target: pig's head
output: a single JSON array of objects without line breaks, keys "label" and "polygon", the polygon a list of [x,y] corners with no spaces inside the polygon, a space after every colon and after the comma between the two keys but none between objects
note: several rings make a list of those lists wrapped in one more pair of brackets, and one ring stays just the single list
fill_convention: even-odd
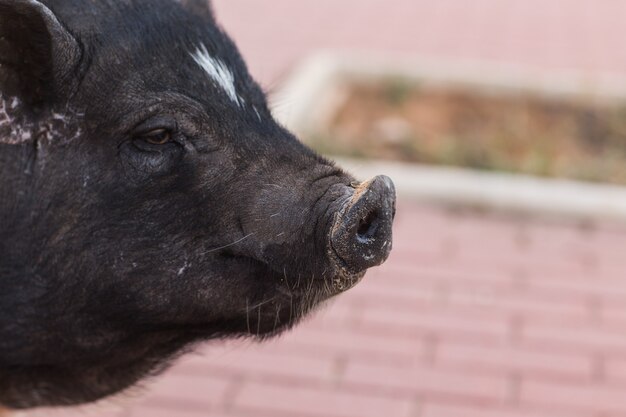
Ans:
[{"label": "pig's head", "polygon": [[312,152],[272,119],[263,92],[251,78],[232,41],[217,26],[203,1],[131,0],[87,2],[76,0],[0,0],[0,214],[4,222],[0,225],[0,403],[15,408],[47,404],[69,404],[94,400],[128,387],[193,341],[227,336],[276,334],[292,325],[316,305],[356,284],[367,268],[382,263],[390,252],[395,199],[392,181],[382,176],[360,183],[327,160]]}]

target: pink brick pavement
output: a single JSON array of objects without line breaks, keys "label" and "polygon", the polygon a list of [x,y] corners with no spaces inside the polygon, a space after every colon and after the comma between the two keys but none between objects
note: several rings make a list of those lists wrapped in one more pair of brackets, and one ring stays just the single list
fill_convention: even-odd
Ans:
[{"label": "pink brick pavement", "polygon": [[270,88],[296,63],[313,51],[328,49],[334,50],[369,51],[386,56],[437,58],[455,60],[481,60],[500,64],[528,66],[540,69],[559,70],[577,69],[591,76],[598,73],[626,73],[626,57],[624,19],[626,15],[626,1],[620,0],[323,0],[215,0],[215,10],[224,27],[233,35],[247,60],[254,75]]},{"label": "pink brick pavement", "polygon": [[[386,265],[371,271],[358,287],[343,295],[291,333],[268,343],[234,342],[207,344],[145,387],[96,408],[77,412],[43,410],[27,416],[164,417],[279,417],[284,416],[335,417],[626,417],[626,227],[549,221],[448,210],[401,200],[395,230],[394,252]],[[238,42],[252,70],[265,86],[272,87],[302,58],[316,49],[371,50],[391,55],[486,60],[498,64],[520,64],[549,70],[576,69],[590,73],[626,73],[625,33],[626,2],[617,0],[582,1],[570,0],[217,0],[215,8],[221,21]]]}]

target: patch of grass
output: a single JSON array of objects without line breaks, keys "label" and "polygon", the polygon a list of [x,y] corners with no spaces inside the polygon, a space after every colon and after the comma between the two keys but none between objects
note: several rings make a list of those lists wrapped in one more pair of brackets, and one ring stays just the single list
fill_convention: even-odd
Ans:
[{"label": "patch of grass", "polygon": [[387,102],[393,106],[400,106],[408,100],[411,94],[415,94],[417,91],[417,85],[404,78],[391,78],[386,81],[384,85],[384,97]]}]

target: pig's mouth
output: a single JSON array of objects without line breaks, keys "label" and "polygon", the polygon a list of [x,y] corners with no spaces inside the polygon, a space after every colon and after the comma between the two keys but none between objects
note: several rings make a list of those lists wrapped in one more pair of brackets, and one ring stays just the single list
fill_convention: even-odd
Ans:
[{"label": "pig's mouth", "polygon": [[276,335],[292,327],[298,323],[311,312],[335,296],[355,286],[365,274],[365,271],[347,275],[339,270],[322,277],[300,276],[290,276],[275,270],[265,263],[248,257],[227,255],[234,262],[246,265],[249,269],[249,273],[256,281],[261,280],[269,284],[263,292],[252,297],[244,300],[235,320],[240,333],[263,339]]},{"label": "pig's mouth", "polygon": [[288,273],[282,268],[276,268],[262,260],[230,252],[233,259],[247,267],[250,275],[258,285],[260,281],[266,285],[264,291],[255,293],[254,300],[246,299],[242,327],[242,333],[263,337],[271,336],[291,327],[321,303],[355,286],[363,277],[368,268],[381,264],[386,260],[391,250],[392,224],[395,213],[395,192],[392,181],[386,176],[380,176],[346,189],[346,193],[341,202],[339,210],[335,212],[330,223],[326,245],[326,252],[321,267],[314,268],[318,273]]}]

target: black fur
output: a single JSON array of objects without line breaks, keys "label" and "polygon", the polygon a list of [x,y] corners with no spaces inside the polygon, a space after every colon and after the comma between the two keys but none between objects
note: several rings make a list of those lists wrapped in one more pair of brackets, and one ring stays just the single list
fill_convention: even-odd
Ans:
[{"label": "black fur", "polygon": [[[12,408],[83,403],[111,395],[164,368],[171,358],[193,342],[229,336],[275,334],[289,327],[320,301],[335,294],[332,283],[339,273],[328,255],[328,231],[352,178],[302,145],[272,119],[263,92],[251,78],[232,41],[217,26],[210,11],[201,1],[145,0],[0,0],[0,89],[11,124],[0,122],[0,405]],[[189,55],[202,43],[234,73],[237,92],[245,103],[238,107]],[[172,140],[162,145],[152,144],[144,134],[157,128],[170,132]],[[6,104],[19,97],[13,108]]]}]

